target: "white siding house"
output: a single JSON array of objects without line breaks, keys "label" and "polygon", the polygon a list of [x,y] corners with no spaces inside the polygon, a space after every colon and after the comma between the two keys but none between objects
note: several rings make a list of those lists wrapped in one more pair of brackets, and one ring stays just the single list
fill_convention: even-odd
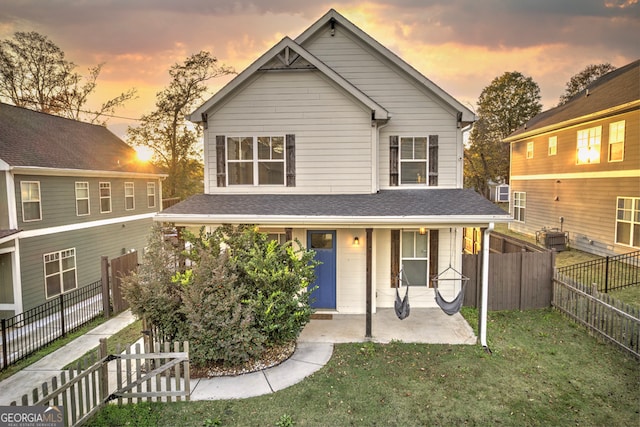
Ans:
[{"label": "white siding house", "polygon": [[[263,231],[284,233],[288,239],[296,238],[315,251],[322,261],[316,307],[320,311],[349,314],[374,312],[377,308],[392,307],[400,272],[411,282],[412,307],[436,307],[432,278],[450,265],[460,269],[462,248],[462,227],[490,227],[494,222],[509,221],[509,215],[473,191],[462,189],[463,130],[475,122],[474,114],[408,64],[332,9],[295,40],[286,37],[190,115],[190,120],[205,127],[205,192],[157,214],[156,220],[184,225],[255,224]],[[446,299],[452,299],[461,287],[451,282],[441,289]]]}]

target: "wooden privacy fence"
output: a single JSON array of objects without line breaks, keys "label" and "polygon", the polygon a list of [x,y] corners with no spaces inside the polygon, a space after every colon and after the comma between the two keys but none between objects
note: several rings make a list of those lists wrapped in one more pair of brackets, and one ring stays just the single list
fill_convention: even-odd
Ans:
[{"label": "wooden privacy fence", "polygon": [[79,426],[87,421],[109,402],[113,401],[131,403],[137,403],[143,401],[161,401],[165,402],[190,400],[190,370],[188,354],[189,348],[188,342],[184,342],[180,352],[180,343],[155,343],[153,352],[148,346],[143,353],[139,343],[129,347],[123,353],[116,349],[116,354],[108,355],[106,339],[101,339],[97,362],[88,367],[87,359],[79,363],[76,369],[70,369],[61,373],[59,377],[53,377],[50,383],[44,382],[39,389],[35,388],[30,396],[25,394],[19,403],[14,401],[11,405],[31,406],[35,405],[58,406],[62,405],[66,425]]},{"label": "wooden privacy fence", "polygon": [[[137,269],[138,263],[138,256],[137,251],[132,251],[121,256],[110,260],[104,255],[101,260],[102,267],[103,301],[106,301],[104,311],[106,318],[110,317],[112,307],[113,313],[119,313],[130,307],[123,297],[122,288],[122,279]],[[109,308],[109,300],[112,306]]]},{"label": "wooden privacy fence", "polygon": [[[489,291],[488,310],[519,310],[547,307],[551,306],[553,273],[556,253],[552,251],[536,252],[521,252],[495,254],[489,254]],[[462,258],[462,274],[469,278],[465,291],[465,306],[476,307],[480,306],[482,282],[482,259],[481,254],[464,254]]]},{"label": "wooden privacy fence", "polygon": [[594,334],[616,344],[636,357],[640,359],[640,310],[619,301],[604,293],[600,293],[597,289],[597,285],[587,286],[576,282],[569,278],[559,275],[554,279],[553,306],[572,319],[585,326]]}]

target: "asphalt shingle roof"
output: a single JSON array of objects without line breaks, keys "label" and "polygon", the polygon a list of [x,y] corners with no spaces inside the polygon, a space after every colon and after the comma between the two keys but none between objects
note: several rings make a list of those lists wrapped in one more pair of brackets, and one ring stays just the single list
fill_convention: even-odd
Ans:
[{"label": "asphalt shingle roof", "polygon": [[157,173],[151,165],[137,161],[135,151],[105,127],[77,121],[0,103],[0,159],[12,166],[24,166],[50,168],[144,173]]},{"label": "asphalt shingle roof", "polygon": [[248,195],[206,194],[197,195],[162,211],[160,215],[207,215],[216,216],[239,215],[270,216],[302,216],[379,217],[442,216],[509,216],[505,211],[470,189],[429,189],[427,190],[387,190],[372,194],[309,195],[297,194],[254,194]]}]

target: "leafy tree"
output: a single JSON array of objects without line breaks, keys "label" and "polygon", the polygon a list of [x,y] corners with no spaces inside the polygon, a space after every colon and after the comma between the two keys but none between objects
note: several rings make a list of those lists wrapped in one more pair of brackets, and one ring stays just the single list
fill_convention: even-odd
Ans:
[{"label": "leafy tree", "polygon": [[477,120],[470,134],[468,147],[465,151],[465,163],[464,174],[466,186],[474,188],[487,198],[489,194],[488,186],[489,181],[502,182],[508,182],[509,176],[509,146],[502,140],[542,110],[540,91],[538,84],[530,77],[526,77],[518,72],[506,72],[501,76],[497,77],[482,91],[478,101]]},{"label": "leafy tree", "polygon": [[202,51],[189,57],[181,64],[174,64],[168,72],[171,78],[170,85],[156,95],[156,110],[142,117],[140,126],[127,128],[129,144],[149,147],[154,152],[154,162],[169,175],[163,186],[164,197],[184,197],[202,191],[202,184],[196,189],[192,188],[194,182],[201,183],[202,169],[197,143],[202,133],[201,129],[186,122],[185,116],[193,110],[194,106],[202,101],[207,89],[205,82],[213,78],[234,73],[232,69],[223,65],[218,65],[217,59],[207,52]]},{"label": "leafy tree", "polygon": [[564,104],[577,94],[584,90],[589,85],[604,75],[616,69],[617,68],[609,63],[602,63],[600,64],[592,64],[587,66],[583,70],[571,77],[569,81],[566,83],[565,92],[560,97],[558,107]]},{"label": "leafy tree", "polygon": [[135,96],[135,90],[129,90],[105,102],[97,111],[91,112],[85,111],[85,106],[91,94],[95,91],[102,64],[89,68],[89,76],[83,77],[75,71],[76,65],[66,59],[63,51],[45,36],[35,32],[16,32],[12,39],[0,40],[0,98],[12,103],[17,106],[77,120],[84,120],[93,123],[105,124],[104,115],[114,113],[116,109]]}]

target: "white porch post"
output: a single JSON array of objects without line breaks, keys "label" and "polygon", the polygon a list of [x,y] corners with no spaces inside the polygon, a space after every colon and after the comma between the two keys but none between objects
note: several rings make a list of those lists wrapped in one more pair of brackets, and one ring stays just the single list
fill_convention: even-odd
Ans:
[{"label": "white porch post", "polygon": [[480,342],[483,347],[487,349],[487,323],[488,289],[488,280],[489,276],[488,272],[489,266],[489,260],[490,234],[494,227],[494,223],[489,223],[489,226],[484,231],[483,237],[482,260],[482,291],[481,296],[480,319],[479,331],[480,333]]}]

